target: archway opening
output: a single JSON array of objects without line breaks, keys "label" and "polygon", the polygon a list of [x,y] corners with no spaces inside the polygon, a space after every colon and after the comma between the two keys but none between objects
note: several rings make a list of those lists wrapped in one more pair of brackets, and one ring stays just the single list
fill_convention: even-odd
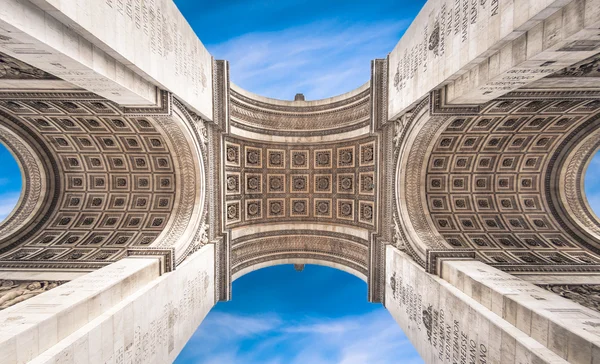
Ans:
[{"label": "archway opening", "polygon": [[360,278],[337,269],[316,265],[295,266],[287,264],[260,269],[242,276],[233,282],[231,301],[219,303],[213,308],[176,360],[175,364],[204,363],[388,363],[394,362],[422,363],[419,355],[392,317],[382,305],[367,303],[367,284]]},{"label": "archway opening", "polygon": [[21,171],[19,166],[13,155],[4,144],[0,143],[0,225],[12,214],[19,201],[23,184]]},{"label": "archway opening", "polygon": [[592,158],[589,162],[585,173],[584,186],[585,194],[588,203],[592,211],[595,213],[596,217],[600,217],[600,151],[598,151]]}]

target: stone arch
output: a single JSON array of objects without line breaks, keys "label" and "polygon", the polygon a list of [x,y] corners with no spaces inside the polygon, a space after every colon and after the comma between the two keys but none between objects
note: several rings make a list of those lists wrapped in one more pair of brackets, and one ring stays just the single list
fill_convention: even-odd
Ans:
[{"label": "stone arch", "polygon": [[[25,174],[26,186],[23,198],[16,213],[3,225],[0,258],[7,267],[83,269],[94,269],[124,257],[134,248],[136,254],[157,254],[166,256],[170,269],[206,240],[200,232],[205,221],[206,201],[205,196],[206,142],[204,122],[164,91],[158,107],[149,108],[124,108],[93,94],[75,91],[59,93],[11,93],[0,95],[1,138],[17,156]],[[18,216],[36,217],[21,221]],[[31,197],[33,191],[39,191],[36,198]],[[22,225],[25,233],[18,231]]]},{"label": "stone arch", "polygon": [[397,213],[395,224],[399,226],[396,233],[403,236],[395,238],[403,249],[407,250],[416,261],[424,265],[427,258],[427,251],[433,249],[442,249],[446,247],[443,237],[434,229],[430,216],[424,203],[424,192],[422,186],[425,185],[427,156],[431,149],[430,143],[440,131],[442,127],[447,121],[447,117],[439,116],[432,116],[429,109],[429,99],[427,98],[401,119],[396,121],[396,144],[401,147],[397,150],[398,155],[395,170],[395,184]]},{"label": "stone arch", "polygon": [[324,266],[346,272],[360,279],[366,283],[368,280],[368,276],[357,270],[347,266],[338,264],[329,260],[310,258],[292,258],[288,259],[275,259],[245,267],[232,275],[232,282],[247,274],[261,269],[279,265],[294,264],[309,265],[307,264]]},{"label": "stone arch", "polygon": [[600,221],[591,208],[585,195],[584,182],[585,176],[591,160],[600,149],[600,115],[597,115],[581,125],[566,138],[558,149],[553,157],[547,172],[546,184],[556,186],[558,188],[547,188],[547,195],[552,205],[551,206],[564,225],[566,230],[571,231],[578,236],[581,243],[596,254],[600,254]]},{"label": "stone arch", "polygon": [[0,142],[5,145],[14,157],[21,171],[22,190],[17,204],[11,213],[0,225],[0,232],[1,250],[9,249],[12,241],[20,236],[25,235],[34,227],[32,222],[36,220],[51,207],[52,197],[59,186],[56,185],[56,176],[57,166],[48,159],[42,157],[42,146],[34,139],[32,134],[18,126],[15,119],[4,113],[0,113]]},{"label": "stone arch", "polygon": [[397,178],[399,223],[408,243],[404,244],[409,253],[423,265],[430,257],[428,251],[471,251],[481,260],[509,271],[521,269],[580,270],[598,264],[598,222],[585,202],[582,179],[586,163],[598,146],[598,101],[566,95],[547,95],[543,92],[514,92],[495,101],[473,108],[439,106],[439,94],[433,93],[429,111],[423,102],[405,119],[407,130],[398,161]]},{"label": "stone arch", "polygon": [[321,233],[308,231],[291,231],[287,233],[259,234],[251,235],[232,241],[230,273],[234,279],[250,271],[263,267],[280,264],[284,262],[292,263],[314,262],[347,271],[364,280],[369,276],[369,248],[367,243],[362,239],[341,234],[333,234],[329,235]]}]

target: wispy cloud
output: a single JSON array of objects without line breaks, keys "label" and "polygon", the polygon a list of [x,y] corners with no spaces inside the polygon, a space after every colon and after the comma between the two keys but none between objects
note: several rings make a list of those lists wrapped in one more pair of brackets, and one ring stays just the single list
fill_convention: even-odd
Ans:
[{"label": "wispy cloud", "polygon": [[10,192],[8,193],[0,194],[0,222],[2,222],[12,211],[15,207],[18,201],[20,196],[20,192]]},{"label": "wispy cloud", "polygon": [[[335,319],[315,319],[307,318],[300,321],[289,321],[273,316],[259,318],[213,312],[208,317],[186,347],[187,351],[182,354],[175,363],[208,363],[231,364],[236,363],[253,364],[264,363],[277,364],[281,363],[298,364],[330,364],[334,363],[345,364],[385,364],[398,362],[407,363],[423,363],[390,315],[383,309],[362,315]],[[246,329],[240,330],[243,325]]]},{"label": "wispy cloud", "polygon": [[276,32],[264,32],[248,33],[220,44],[209,46],[211,53],[218,58],[230,60],[232,81],[245,89],[265,96],[282,99],[290,99],[298,92],[304,93],[308,99],[318,99],[332,96],[350,91],[368,81],[370,77],[370,60],[377,58],[383,58],[391,51],[398,40],[398,34],[410,24],[409,19],[393,22],[352,25],[331,21],[323,21],[291,28]]}]

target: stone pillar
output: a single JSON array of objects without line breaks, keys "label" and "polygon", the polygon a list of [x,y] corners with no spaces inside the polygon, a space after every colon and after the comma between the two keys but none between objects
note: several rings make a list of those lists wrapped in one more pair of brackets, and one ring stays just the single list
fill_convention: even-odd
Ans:
[{"label": "stone pillar", "polygon": [[473,299],[536,341],[571,363],[600,363],[600,313],[534,285],[521,279],[477,261],[443,261],[441,276],[447,281]]},{"label": "stone pillar", "polygon": [[[473,297],[442,278],[428,274],[409,257],[392,246],[386,246],[386,268],[385,305],[411,341],[426,363],[567,363],[562,357],[515,326],[515,321],[510,322],[482,303]],[[474,261],[449,263],[479,264]],[[569,302],[562,302],[573,310]],[[582,306],[576,308],[586,312]]]},{"label": "stone pillar", "polygon": [[26,362],[37,363],[165,363],[173,361],[215,303],[214,274],[214,245],[207,245],[192,255],[174,271],[159,276],[159,260],[155,258],[128,258],[77,279],[8,309],[0,313],[0,362],[9,364]]},{"label": "stone pillar", "polygon": [[130,258],[122,260],[25,301],[8,308],[0,312],[0,362],[8,364],[24,363],[34,358],[98,317],[111,307],[159,276],[159,260],[155,258],[143,259]]}]

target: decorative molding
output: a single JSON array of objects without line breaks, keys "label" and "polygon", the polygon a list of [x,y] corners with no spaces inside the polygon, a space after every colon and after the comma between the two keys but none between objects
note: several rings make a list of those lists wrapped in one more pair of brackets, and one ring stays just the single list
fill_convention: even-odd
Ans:
[{"label": "decorative molding", "polygon": [[161,265],[161,269],[160,274],[168,273],[175,270],[175,249],[171,248],[166,249],[149,247],[150,248],[133,248],[127,249],[126,254],[127,257],[156,257],[160,258]]}]

